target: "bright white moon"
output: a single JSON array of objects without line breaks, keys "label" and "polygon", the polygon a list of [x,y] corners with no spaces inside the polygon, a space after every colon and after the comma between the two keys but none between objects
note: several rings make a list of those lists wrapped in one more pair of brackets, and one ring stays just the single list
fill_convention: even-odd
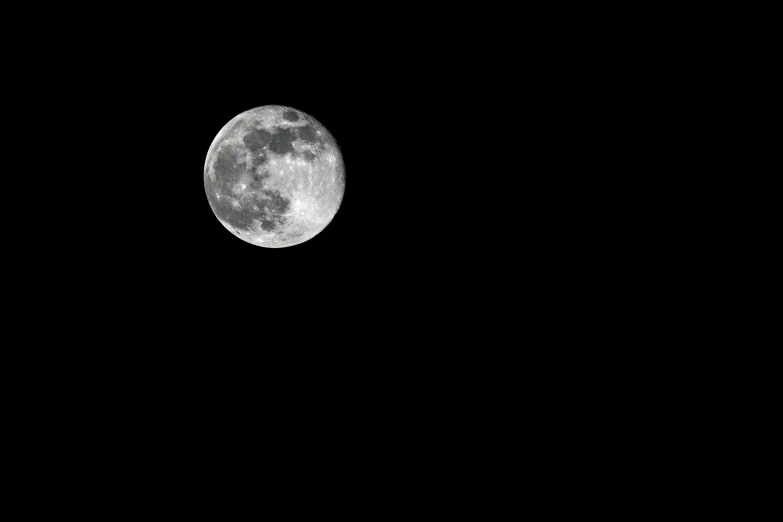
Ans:
[{"label": "bright white moon", "polygon": [[305,242],[323,230],[337,212],[344,194],[345,178],[342,159],[338,147],[325,128],[309,115],[290,107],[264,106],[240,114],[227,123],[213,140],[206,158],[204,180],[208,200],[216,217],[235,236],[255,245],[271,248],[287,247]]}]

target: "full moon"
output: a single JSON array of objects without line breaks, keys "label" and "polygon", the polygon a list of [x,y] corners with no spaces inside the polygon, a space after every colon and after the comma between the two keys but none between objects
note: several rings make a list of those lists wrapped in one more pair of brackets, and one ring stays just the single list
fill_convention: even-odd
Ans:
[{"label": "full moon", "polygon": [[301,244],[318,234],[330,223],[340,206],[345,190],[345,176],[341,154],[334,140],[325,128],[312,117],[294,108],[279,106],[262,106],[237,115],[218,132],[209,149],[205,162],[204,181],[207,198],[214,214],[227,230],[248,243],[267,248],[280,248]]}]

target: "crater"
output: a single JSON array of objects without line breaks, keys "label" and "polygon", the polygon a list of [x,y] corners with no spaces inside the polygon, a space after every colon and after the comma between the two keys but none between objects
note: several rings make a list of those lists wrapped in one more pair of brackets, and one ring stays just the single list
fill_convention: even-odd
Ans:
[{"label": "crater", "polygon": [[290,110],[283,112],[282,117],[285,121],[294,122],[298,121],[300,119],[297,113],[293,111]]}]

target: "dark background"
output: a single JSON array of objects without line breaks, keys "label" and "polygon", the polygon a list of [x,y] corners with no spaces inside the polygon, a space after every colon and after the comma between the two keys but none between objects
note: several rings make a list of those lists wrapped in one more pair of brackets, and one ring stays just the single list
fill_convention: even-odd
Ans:
[{"label": "dark background", "polygon": [[[664,133],[655,133],[655,117],[671,105],[644,91],[655,79],[680,97],[680,79],[657,74],[633,45],[564,5],[546,18],[501,12],[427,13],[399,8],[324,14],[306,10],[293,15],[214,5],[198,19],[183,11],[68,12],[68,17],[47,12],[56,31],[37,25],[7,49],[13,61],[22,47],[32,51],[13,80],[35,95],[32,131],[24,136],[36,149],[18,157],[43,169],[17,169],[10,178],[35,181],[35,194],[7,191],[23,206],[14,219],[44,219],[48,228],[30,230],[36,249],[9,249],[6,258],[18,258],[30,273],[8,270],[8,286],[20,284],[24,298],[8,300],[17,316],[32,318],[20,336],[34,373],[55,384],[57,397],[80,383],[90,396],[112,401],[111,385],[126,387],[132,404],[143,394],[168,417],[189,405],[197,418],[209,418],[200,397],[227,397],[210,405],[219,411],[248,397],[263,404],[282,403],[300,388],[316,399],[344,383],[347,404],[366,402],[355,414],[386,411],[373,388],[384,388],[393,402],[406,395],[430,417],[451,402],[462,416],[469,399],[481,411],[517,395],[519,382],[551,381],[528,395],[539,404],[573,374],[591,377],[590,365],[611,369],[618,359],[604,346],[634,347],[641,343],[669,346],[679,337],[662,328],[676,301],[691,306],[667,276],[666,267],[682,272],[682,253],[662,251],[633,212],[642,212],[648,185],[682,186],[664,181],[648,160],[672,148],[671,128],[685,128],[681,119],[671,119]],[[203,165],[211,141],[225,123],[244,110],[267,104],[290,105],[315,117],[335,138],[346,163],[346,195],[334,220],[315,238],[292,248],[269,250],[237,240],[215,218],[204,194]],[[627,16],[622,26],[633,36],[639,24]],[[605,35],[606,49],[590,47],[598,33]],[[604,26],[616,26],[608,13],[597,13]],[[672,324],[693,322],[690,309]],[[550,358],[552,379],[537,358]],[[499,416],[512,419],[519,406],[515,405]],[[627,64],[640,64],[634,75]]]},{"label": "dark background", "polygon": [[[149,206],[132,218],[144,224],[146,240],[175,257],[193,254],[207,264],[227,265],[288,263],[307,258],[322,265],[340,257],[342,263],[362,257],[385,263],[384,258],[437,241],[442,224],[431,221],[437,186],[453,189],[444,177],[459,178],[464,174],[445,167],[444,156],[451,162],[458,146],[447,134],[454,117],[467,117],[455,102],[465,87],[454,82],[453,58],[433,56],[434,49],[413,32],[387,24],[357,26],[325,24],[308,30],[284,25],[260,31],[224,30],[204,34],[199,27],[165,25],[140,45],[120,48],[121,59],[106,64],[106,84],[97,96],[106,100],[108,92],[128,104],[120,128],[111,139],[120,138],[135,149],[130,162],[111,165],[124,171],[122,177],[141,177],[137,196]],[[262,105],[289,105],[310,114],[332,134],[344,158],[346,191],[337,216],[320,234],[295,248],[267,249],[251,245],[231,236],[213,216],[204,196],[203,179],[189,178],[189,173],[203,171],[204,158],[215,135],[233,116]],[[156,187],[152,202],[145,197],[147,182]],[[161,227],[147,226],[160,221]]]},{"label": "dark background", "polygon": [[[69,191],[80,195],[64,215],[72,231],[61,251],[69,254],[62,266],[84,285],[121,307],[140,306],[164,316],[173,309],[186,320],[199,316],[199,308],[224,307],[230,317],[251,310],[277,317],[281,310],[330,309],[330,302],[342,300],[361,318],[425,317],[444,308],[459,316],[451,305],[467,300],[466,310],[514,297],[520,280],[530,288],[541,285],[541,273],[580,257],[580,252],[552,253],[580,233],[586,212],[574,216],[572,203],[585,204],[584,190],[596,185],[586,171],[572,166],[600,153],[582,138],[597,133],[578,105],[599,106],[583,86],[586,80],[559,56],[580,48],[578,40],[564,44],[561,14],[550,16],[553,27],[544,30],[535,15],[505,24],[504,12],[412,12],[401,9],[342,13],[310,12],[294,21],[274,13],[226,7],[193,17],[186,13],[112,12],[65,29],[41,47],[33,65],[49,105],[57,109],[48,143],[64,138],[69,158],[77,149],[76,161],[60,162]],[[306,243],[285,249],[265,249],[237,239],[220,224],[209,207],[203,185],[204,160],[215,134],[235,115],[262,105],[289,105],[312,115],[332,134],[342,152],[346,174],[345,196],[331,224]],[[478,292],[501,296],[486,300],[471,297]]]},{"label": "dark background", "polygon": [[[627,17],[628,24],[617,24],[605,13],[594,13],[595,23],[571,8],[513,18],[500,11],[414,12],[402,9],[322,13],[310,11],[295,19],[278,13],[226,6],[199,14],[150,12],[66,13],[81,23],[51,22],[59,31],[36,31],[20,75],[40,99],[32,134],[54,160],[54,182],[62,184],[61,213],[37,212],[68,232],[58,237],[57,262],[45,271],[70,285],[76,282],[124,308],[138,302],[157,311],[188,309],[187,317],[198,317],[196,307],[222,306],[231,311],[257,309],[268,314],[334,299],[348,300],[362,318],[374,305],[389,317],[408,309],[423,316],[440,307],[460,316],[450,304],[464,302],[465,311],[538,290],[550,298],[569,281],[636,255],[625,242],[645,235],[630,218],[649,188],[628,186],[660,179],[653,161],[692,142],[657,132],[655,118],[675,117],[661,92],[678,97],[684,90],[654,69],[658,46],[633,45],[645,19]],[[333,221],[309,242],[286,249],[265,249],[234,238],[214,217],[203,190],[203,165],[211,141],[224,124],[242,111],[268,104],[290,105],[315,117],[335,137],[346,167],[346,194]],[[668,58],[659,61],[661,71],[672,68]],[[278,304],[300,302],[292,308]]]},{"label": "dark background", "polygon": [[[492,204],[490,194],[476,195],[472,186],[485,172],[471,168],[471,147],[489,151],[486,143],[496,138],[480,124],[474,138],[459,127],[472,120],[475,108],[488,102],[481,85],[496,85],[464,38],[448,39],[416,16],[403,25],[390,18],[354,24],[347,18],[306,26],[272,21],[260,28],[234,17],[253,18],[251,12],[231,13],[230,20],[172,17],[112,15],[115,23],[89,23],[83,31],[70,31],[41,50],[37,70],[50,106],[58,108],[52,124],[72,155],[76,141],[77,161],[60,163],[66,190],[79,196],[62,219],[72,228],[55,271],[63,300],[74,293],[90,296],[88,305],[119,321],[133,319],[176,334],[182,330],[168,325],[199,323],[218,307],[224,319],[238,324],[280,325],[298,316],[349,313],[359,322],[383,320],[446,297],[444,292],[464,292],[472,273],[463,268],[483,255],[477,246],[464,243],[462,227],[493,226],[479,214],[483,205]],[[237,239],[215,218],[204,193],[203,168],[208,149],[218,131],[237,114],[262,105],[289,105],[312,116],[330,132],[342,153],[346,178],[345,194],[336,216],[322,232],[299,246],[269,250]]]}]

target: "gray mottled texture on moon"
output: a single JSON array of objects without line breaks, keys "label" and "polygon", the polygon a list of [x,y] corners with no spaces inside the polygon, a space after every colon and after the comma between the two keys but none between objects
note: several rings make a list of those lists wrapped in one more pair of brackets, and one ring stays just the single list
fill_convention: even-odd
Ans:
[{"label": "gray mottled texture on moon", "polygon": [[205,163],[204,182],[208,201],[216,217],[233,236],[262,247],[279,248],[303,243],[319,233],[330,223],[340,206],[344,194],[345,176],[341,154],[334,140],[324,127],[311,116],[291,107],[263,106],[237,115],[218,132],[209,149]]}]

